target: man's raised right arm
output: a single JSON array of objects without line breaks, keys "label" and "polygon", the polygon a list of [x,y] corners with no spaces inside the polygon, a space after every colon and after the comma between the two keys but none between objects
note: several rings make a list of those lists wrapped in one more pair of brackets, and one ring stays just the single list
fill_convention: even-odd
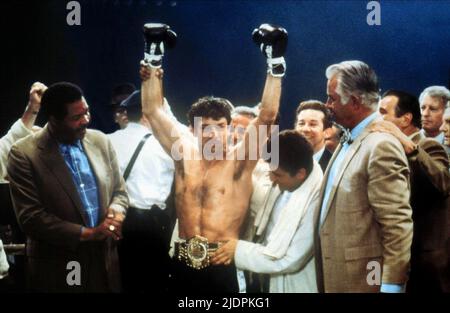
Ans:
[{"label": "man's raised right arm", "polygon": [[140,71],[142,80],[141,93],[142,110],[143,114],[150,124],[154,135],[167,153],[171,155],[172,146],[181,139],[181,134],[176,123],[163,108],[163,94],[162,81],[163,71],[159,68],[153,68],[145,65],[141,65],[141,71]]},{"label": "man's raised right arm", "polygon": [[177,124],[166,111],[163,106],[164,101],[162,77],[164,72],[161,68],[163,55],[166,49],[174,47],[176,40],[176,34],[172,31],[168,25],[154,23],[144,24],[144,35],[146,44],[145,53],[145,60],[141,62],[140,75],[142,80],[141,91],[141,96],[142,110],[143,114],[150,124],[154,135],[166,152],[174,158],[172,151],[173,144],[179,143],[181,138],[181,133]]}]

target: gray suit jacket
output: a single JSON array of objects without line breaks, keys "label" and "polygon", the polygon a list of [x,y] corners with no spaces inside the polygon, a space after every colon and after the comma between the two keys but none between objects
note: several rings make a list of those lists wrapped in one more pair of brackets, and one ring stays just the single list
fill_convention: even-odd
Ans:
[{"label": "gray suit jacket", "polygon": [[[28,276],[30,288],[37,291],[65,292],[78,291],[119,291],[120,287],[119,272],[116,243],[109,240],[101,242],[80,242],[81,227],[87,224],[82,213],[83,206],[72,177],[59,151],[57,143],[50,134],[46,126],[38,133],[18,141],[12,148],[9,156],[8,169],[13,203],[18,221],[27,237]],[[120,174],[115,153],[111,144],[104,134],[98,131],[88,130],[82,144],[97,180],[100,204],[99,221],[103,221],[108,209],[123,210],[128,207],[128,199],[123,179]],[[69,271],[66,267],[69,261],[77,261],[81,266],[81,286],[68,286],[66,278]]]}]

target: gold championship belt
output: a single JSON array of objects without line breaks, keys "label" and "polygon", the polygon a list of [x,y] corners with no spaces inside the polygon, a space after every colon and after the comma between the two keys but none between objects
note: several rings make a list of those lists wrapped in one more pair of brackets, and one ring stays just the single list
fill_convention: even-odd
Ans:
[{"label": "gold championship belt", "polygon": [[221,243],[208,243],[208,239],[201,236],[197,235],[186,241],[177,241],[175,244],[175,256],[179,260],[183,262],[188,266],[198,270],[208,267],[210,264],[210,255],[214,252],[220,247]]}]

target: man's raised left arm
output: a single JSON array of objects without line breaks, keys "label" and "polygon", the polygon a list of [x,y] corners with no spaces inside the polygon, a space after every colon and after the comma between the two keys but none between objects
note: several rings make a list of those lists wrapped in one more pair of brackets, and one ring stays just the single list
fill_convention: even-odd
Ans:
[{"label": "man's raised left arm", "polygon": [[[286,63],[284,58],[284,54],[286,50],[288,38],[287,32],[284,28],[268,24],[263,24],[258,29],[253,30],[253,40],[260,48],[267,61],[268,70],[260,106],[260,111],[258,117],[251,123],[247,129],[242,142],[237,151],[244,149],[246,161],[254,161],[246,164],[255,165],[260,156],[260,147],[266,140],[270,130],[269,128],[275,121],[279,110],[282,85],[282,78],[285,74],[286,68]],[[259,127],[266,126],[266,128]]]}]

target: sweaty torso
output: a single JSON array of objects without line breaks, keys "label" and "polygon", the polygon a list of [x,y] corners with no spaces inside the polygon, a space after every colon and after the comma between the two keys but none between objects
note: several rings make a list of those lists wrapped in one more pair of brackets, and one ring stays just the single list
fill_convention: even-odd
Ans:
[{"label": "sweaty torso", "polygon": [[235,160],[227,160],[217,161],[213,164],[207,164],[203,161],[195,160],[183,160],[176,163],[176,201],[177,215],[179,222],[179,237],[186,239],[199,235],[207,238],[209,242],[221,241],[227,238],[238,238],[239,230],[247,211],[252,191],[251,171],[236,169],[241,165]]}]

